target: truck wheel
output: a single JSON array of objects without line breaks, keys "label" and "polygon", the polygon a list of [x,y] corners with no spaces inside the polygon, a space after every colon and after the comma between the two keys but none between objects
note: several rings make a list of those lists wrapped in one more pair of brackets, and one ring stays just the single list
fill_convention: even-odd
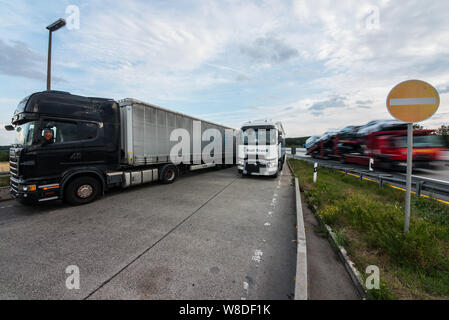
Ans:
[{"label": "truck wheel", "polygon": [[68,184],[65,189],[65,194],[64,198],[69,204],[74,205],[80,205],[89,203],[93,201],[97,198],[100,193],[100,189],[101,187],[99,182],[96,178],[85,176],[87,177],[80,177],[75,179]]},{"label": "truck wheel", "polygon": [[174,165],[169,164],[162,167],[161,171],[160,169],[160,174],[159,178],[160,182],[164,184],[168,184],[173,183],[176,179],[178,175],[178,170],[176,166]]}]

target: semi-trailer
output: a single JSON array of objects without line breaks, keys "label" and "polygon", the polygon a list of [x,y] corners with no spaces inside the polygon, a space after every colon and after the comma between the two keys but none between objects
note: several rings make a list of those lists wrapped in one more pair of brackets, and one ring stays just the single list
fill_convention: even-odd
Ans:
[{"label": "semi-trailer", "polygon": [[277,177],[278,173],[282,170],[285,159],[285,132],[281,122],[268,120],[258,120],[244,123],[241,128],[239,135],[238,158],[238,170],[240,174],[245,175],[270,176]]},{"label": "semi-trailer", "polygon": [[[78,205],[92,202],[112,187],[128,187],[156,181],[167,184],[174,182],[181,172],[209,167],[231,165],[235,163],[235,136],[237,131],[231,128],[180,113],[134,99],[125,99],[117,101],[110,99],[86,97],[59,91],[45,91],[31,94],[20,102],[12,119],[12,125],[7,125],[6,130],[16,130],[16,140],[10,149],[10,183],[12,196],[23,203],[33,203],[61,199],[73,205]],[[178,143],[185,148],[176,148],[176,154],[171,154]]]},{"label": "semi-trailer", "polygon": [[[407,155],[407,148],[405,140],[407,134],[403,123],[380,121],[372,121],[366,125],[358,127],[350,126],[338,132],[328,133],[307,148],[307,153],[315,158],[338,160],[343,163],[353,163],[368,166],[373,160],[373,166],[379,168],[398,170],[402,170],[406,167]],[[424,168],[438,166],[441,162],[445,149],[444,143],[439,136],[432,134],[434,130],[414,130],[413,157],[413,164],[414,168]]]}]

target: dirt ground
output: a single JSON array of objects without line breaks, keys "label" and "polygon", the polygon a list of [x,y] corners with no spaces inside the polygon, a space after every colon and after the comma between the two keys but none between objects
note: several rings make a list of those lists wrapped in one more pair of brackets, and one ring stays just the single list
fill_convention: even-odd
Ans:
[{"label": "dirt ground", "polygon": [[9,162],[0,162],[0,172],[7,171],[9,171]]}]

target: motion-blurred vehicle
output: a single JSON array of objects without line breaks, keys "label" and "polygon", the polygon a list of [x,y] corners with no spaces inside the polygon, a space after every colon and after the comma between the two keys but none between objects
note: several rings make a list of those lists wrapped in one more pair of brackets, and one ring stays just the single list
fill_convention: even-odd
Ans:
[{"label": "motion-blurred vehicle", "polygon": [[[390,120],[372,121],[361,127],[349,126],[334,134],[330,133],[326,133],[314,144],[307,149],[307,153],[315,158],[338,160],[343,163],[354,163],[368,166],[372,158],[374,167],[395,170],[405,170],[407,159],[407,152],[406,137],[407,135],[406,124],[398,121]],[[446,153],[446,149],[443,141],[440,136],[434,135],[434,130],[414,130],[413,163],[413,168],[429,168],[441,166]]]}]

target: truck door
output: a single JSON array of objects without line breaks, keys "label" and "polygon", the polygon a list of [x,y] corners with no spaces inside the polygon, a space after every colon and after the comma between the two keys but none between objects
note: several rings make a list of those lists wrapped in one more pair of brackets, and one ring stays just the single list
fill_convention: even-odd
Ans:
[{"label": "truck door", "polygon": [[[36,159],[39,176],[44,177],[56,177],[66,170],[79,164],[82,158],[81,151],[81,145],[79,141],[78,125],[75,121],[46,119],[42,121],[40,126],[41,134],[41,144],[36,150]],[[51,130],[53,137],[48,141],[48,134]]]}]

